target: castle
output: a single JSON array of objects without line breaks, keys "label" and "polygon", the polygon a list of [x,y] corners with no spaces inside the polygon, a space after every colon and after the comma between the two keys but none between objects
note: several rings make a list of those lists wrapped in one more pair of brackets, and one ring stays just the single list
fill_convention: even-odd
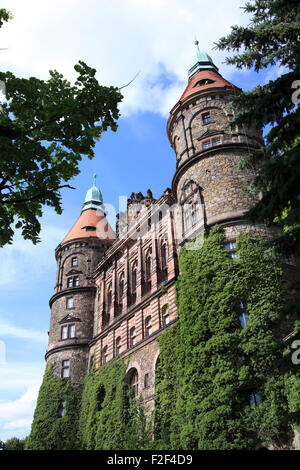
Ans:
[{"label": "castle", "polygon": [[135,395],[142,395],[144,402],[151,408],[154,404],[155,369],[159,354],[158,336],[176,322],[175,282],[179,274],[178,255],[181,247],[188,241],[203,234],[204,230],[218,224],[225,228],[226,246],[232,258],[236,258],[235,243],[238,234],[248,232],[268,234],[267,227],[248,224],[242,216],[256,203],[258,197],[250,193],[248,188],[255,175],[252,171],[240,171],[236,165],[243,156],[263,144],[261,132],[254,128],[237,128],[233,130],[229,126],[235,112],[226,107],[232,96],[242,91],[222,77],[210,56],[199,50],[197,45],[196,55],[192,66],[189,70],[187,86],[179,100],[171,110],[167,125],[168,138],[176,156],[177,164],[171,187],[166,189],[160,198],[155,200],[150,189],[146,195],[133,193],[127,203],[127,213],[120,214],[115,234],[107,221],[101,193],[94,183],[87,193],[79,218],[56,250],[57,272],[54,296],[50,298],[51,316],[48,349],[46,355],[47,365],[54,363],[54,373],[60,377],[69,377],[71,381],[80,381],[94,364],[97,369],[115,357],[128,358],[127,372],[124,379],[132,385]]}]

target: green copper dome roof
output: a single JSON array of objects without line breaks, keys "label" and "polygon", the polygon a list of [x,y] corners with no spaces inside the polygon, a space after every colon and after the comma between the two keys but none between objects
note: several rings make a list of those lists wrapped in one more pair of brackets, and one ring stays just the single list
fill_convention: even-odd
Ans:
[{"label": "green copper dome roof", "polygon": [[196,53],[193,57],[192,66],[189,70],[188,75],[189,80],[194,75],[200,71],[207,70],[212,70],[218,73],[218,69],[219,70],[213,62],[212,58],[205,52],[199,50],[198,44],[199,44],[197,40],[195,42],[196,48]]},{"label": "green copper dome roof", "polygon": [[82,207],[82,211],[84,211],[90,209],[102,210],[101,207],[103,203],[103,199],[101,191],[96,187],[96,175],[94,175],[94,183],[93,185],[87,192],[84,203]]}]

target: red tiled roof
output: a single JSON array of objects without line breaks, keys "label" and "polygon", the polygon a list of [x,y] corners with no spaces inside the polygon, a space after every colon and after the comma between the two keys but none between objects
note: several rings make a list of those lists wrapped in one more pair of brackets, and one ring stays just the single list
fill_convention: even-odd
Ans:
[{"label": "red tiled roof", "polygon": [[[89,209],[82,212],[81,214],[71,229],[61,243],[62,244],[68,241],[79,238],[84,238],[97,237],[101,239],[108,240],[112,241],[115,240],[115,234],[109,224],[104,214],[99,211],[93,209]],[[95,227],[95,230],[91,230],[87,231],[84,228],[86,227]]]},{"label": "red tiled roof", "polygon": [[[230,87],[237,88],[232,84],[216,72],[212,70],[204,70],[195,74],[190,80],[188,84],[179,101],[183,101],[192,95],[201,92],[199,91],[204,91],[215,88],[219,88]],[[197,82],[204,79],[208,79],[213,80],[213,83],[205,85],[195,87]]]}]

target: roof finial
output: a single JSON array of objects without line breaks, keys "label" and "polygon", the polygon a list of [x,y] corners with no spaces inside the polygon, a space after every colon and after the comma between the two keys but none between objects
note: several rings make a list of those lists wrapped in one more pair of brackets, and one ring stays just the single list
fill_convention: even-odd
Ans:
[{"label": "roof finial", "polygon": [[93,181],[93,186],[96,186],[96,173],[94,173],[93,175],[94,183]]},{"label": "roof finial", "polygon": [[195,41],[194,44],[196,45],[198,52],[199,50],[199,42],[195,36]]}]

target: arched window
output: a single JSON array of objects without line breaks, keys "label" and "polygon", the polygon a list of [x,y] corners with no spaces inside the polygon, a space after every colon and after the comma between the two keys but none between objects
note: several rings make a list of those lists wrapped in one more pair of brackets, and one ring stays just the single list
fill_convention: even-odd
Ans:
[{"label": "arched window", "polygon": [[145,294],[151,290],[152,280],[152,251],[150,248],[146,254],[145,263],[145,277],[144,281],[143,293]]},{"label": "arched window", "polygon": [[146,280],[151,282],[152,270],[152,252],[153,251],[149,250],[146,256]]},{"label": "arched window", "polygon": [[165,304],[162,308],[162,322],[163,326],[167,326],[170,322],[170,319],[169,308],[168,304]]},{"label": "arched window", "polygon": [[131,276],[131,295],[129,300],[131,305],[135,303],[136,302],[136,298],[137,280],[137,261],[135,261],[132,267]]},{"label": "arched window", "polygon": [[138,394],[138,373],[135,369],[131,376],[130,383],[130,384],[132,387],[135,398]]},{"label": "arched window", "polygon": [[137,281],[137,263],[136,261],[133,265],[132,270],[132,283],[131,290],[132,294],[134,294],[136,293]]},{"label": "arched window", "polygon": [[117,295],[117,300],[116,305],[115,316],[120,315],[122,312],[123,301],[124,289],[124,273],[122,272],[119,278],[118,284]]},{"label": "arched window", "polygon": [[108,360],[108,347],[107,345],[103,348],[102,357],[102,364],[106,364]]},{"label": "arched window", "polygon": [[167,268],[168,264],[168,256],[167,247],[166,243],[164,243],[161,248],[161,261],[162,269],[163,269]]},{"label": "arched window", "polygon": [[124,291],[124,274],[123,272],[120,276],[119,281],[119,301],[121,302],[123,297]]},{"label": "arched window", "polygon": [[107,307],[110,308],[112,304],[112,284],[109,284],[107,294]]},{"label": "arched window", "polygon": [[135,346],[136,344],[136,331],[135,327],[132,327],[130,330],[130,347]]},{"label": "arched window", "polygon": [[199,186],[195,182],[188,180],[182,187],[181,201],[183,216],[183,224],[184,232],[188,231],[198,223],[201,219],[202,212],[201,209],[201,194]]},{"label": "arched window", "polygon": [[58,413],[59,417],[63,417],[65,415],[66,407],[66,401],[62,401],[60,404],[58,411]]},{"label": "arched window", "polygon": [[262,400],[261,392],[259,391],[255,391],[250,394],[250,407],[260,406],[259,405],[261,404]]},{"label": "arched window", "polygon": [[145,323],[145,336],[148,337],[152,334],[152,321],[151,316],[150,316],[146,318]]},{"label": "arched window", "polygon": [[121,337],[117,337],[116,340],[116,356],[120,355],[121,351]]}]

